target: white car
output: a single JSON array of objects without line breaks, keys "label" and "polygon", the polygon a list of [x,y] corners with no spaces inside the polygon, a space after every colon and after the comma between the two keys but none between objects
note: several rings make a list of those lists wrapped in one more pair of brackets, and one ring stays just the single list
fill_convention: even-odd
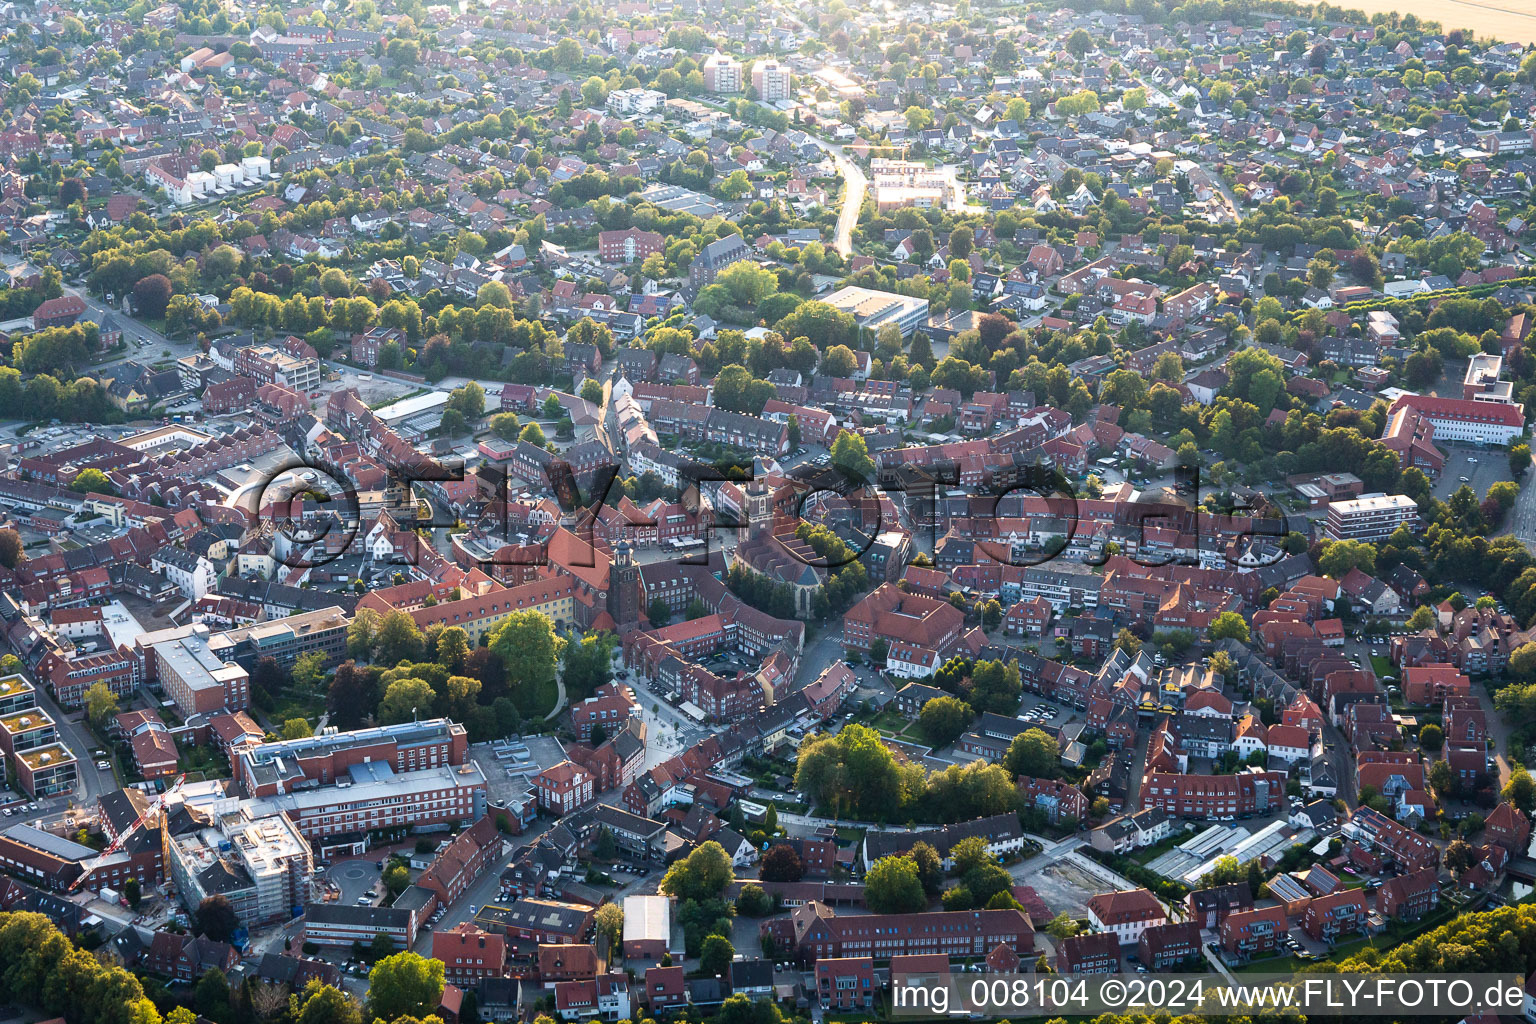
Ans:
[{"label": "white car", "polygon": [[100,760],[96,762],[96,766],[99,770],[106,771],[110,771],[111,769],[110,763],[104,760]]}]

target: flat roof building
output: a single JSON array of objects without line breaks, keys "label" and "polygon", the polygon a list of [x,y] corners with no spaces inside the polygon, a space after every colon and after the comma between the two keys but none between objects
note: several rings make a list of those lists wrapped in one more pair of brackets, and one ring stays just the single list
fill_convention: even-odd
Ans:
[{"label": "flat roof building", "polygon": [[854,317],[860,327],[876,331],[887,323],[896,323],[904,337],[909,336],[927,321],[929,310],[929,300],[855,286],[846,286],[826,297],[825,301],[835,308]]},{"label": "flat roof building", "polygon": [[1329,502],[1325,528],[1328,537],[1334,540],[1349,539],[1372,542],[1386,539],[1401,526],[1414,527],[1419,518],[1417,502],[1408,496],[1379,494],[1349,500]]}]

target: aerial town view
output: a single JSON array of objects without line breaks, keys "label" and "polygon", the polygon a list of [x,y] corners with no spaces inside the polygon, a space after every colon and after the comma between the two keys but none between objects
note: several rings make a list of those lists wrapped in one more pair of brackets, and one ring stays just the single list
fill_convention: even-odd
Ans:
[{"label": "aerial town view", "polygon": [[[0,1024],[859,1024],[911,1020],[1100,1022],[1335,1017],[1536,1023],[1536,472],[1536,8],[1507,0],[1375,1],[1367,11],[1278,0],[321,0],[0,0]],[[1334,985],[1373,978],[1374,1002]]]}]

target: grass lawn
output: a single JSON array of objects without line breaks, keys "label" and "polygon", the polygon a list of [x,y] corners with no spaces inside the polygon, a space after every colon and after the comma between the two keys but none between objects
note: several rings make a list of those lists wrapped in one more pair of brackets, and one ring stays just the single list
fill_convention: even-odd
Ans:
[{"label": "grass lawn", "polygon": [[1395,668],[1385,656],[1379,655],[1371,655],[1371,665],[1378,679],[1388,676],[1396,676],[1397,673]]},{"label": "grass lawn", "polygon": [[892,735],[896,735],[903,731],[910,723],[905,717],[893,710],[884,710],[868,724],[878,731]]}]

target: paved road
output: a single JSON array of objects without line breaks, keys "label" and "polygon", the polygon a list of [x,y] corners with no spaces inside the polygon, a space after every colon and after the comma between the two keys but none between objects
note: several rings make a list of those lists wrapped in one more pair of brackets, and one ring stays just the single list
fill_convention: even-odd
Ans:
[{"label": "paved road", "polygon": [[857,222],[868,183],[867,178],[860,168],[843,153],[843,146],[810,136],[817,145],[830,155],[843,178],[845,186],[843,200],[834,238],[834,247],[845,258],[853,254],[852,234]]},{"label": "paved road", "polygon": [[[1530,548],[1536,552],[1536,486],[1532,486],[1530,469],[1522,480],[1521,489],[1510,517],[1509,526],[1510,531]],[[1497,452],[1490,454],[1490,458],[1497,457]]]}]

